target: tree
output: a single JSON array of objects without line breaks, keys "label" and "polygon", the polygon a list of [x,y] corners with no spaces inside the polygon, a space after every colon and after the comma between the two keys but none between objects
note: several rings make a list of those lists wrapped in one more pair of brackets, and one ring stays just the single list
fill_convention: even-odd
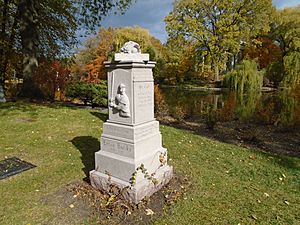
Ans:
[{"label": "tree", "polygon": [[300,86],[300,53],[295,51],[294,51],[285,56],[283,60],[284,60],[283,64],[284,68],[284,75],[283,79],[280,84],[283,87],[295,89],[298,88],[299,90]]},{"label": "tree", "polygon": [[259,67],[261,69],[266,68],[271,64],[280,61],[282,57],[282,53],[280,47],[274,43],[275,42],[271,39],[266,37],[260,37],[256,39],[253,45],[246,47],[246,48],[243,52],[244,57],[246,58],[255,59],[258,61]]},{"label": "tree", "polygon": [[236,68],[225,75],[224,80],[225,86],[226,86],[241,93],[243,95],[245,91],[249,91],[260,92],[261,89],[263,84],[263,78],[264,70],[260,71],[258,71],[258,66],[256,62],[252,60],[243,60],[240,65],[239,64]]},{"label": "tree", "polygon": [[138,27],[125,27],[123,28],[110,28],[106,29],[102,28],[99,31],[98,35],[89,39],[85,45],[83,49],[80,50],[76,56],[72,71],[78,74],[82,81],[86,81],[90,83],[97,83],[101,80],[106,79],[106,73],[103,62],[108,60],[112,60],[114,53],[119,52],[124,43],[130,40],[134,41],[140,44],[141,50],[144,53],[150,53],[150,59],[156,61],[160,62],[156,69],[155,68],[154,74],[157,75],[164,63],[163,61],[164,47],[161,45],[160,41],[151,36],[148,30]]},{"label": "tree", "polygon": [[86,79],[87,81],[97,83],[101,80],[107,79],[106,78],[106,72],[104,66],[104,61],[108,60],[109,56],[113,51],[113,44],[115,37],[115,32],[113,28],[109,28],[107,29],[101,28],[99,31],[97,38],[98,45],[97,46],[92,53],[93,57],[87,64],[84,68],[84,69],[88,74],[87,78]]},{"label": "tree", "polygon": [[242,41],[246,42],[252,37],[259,33],[269,31],[269,19],[273,9],[272,0],[242,0],[238,1],[232,0],[221,1],[215,0],[179,0],[175,2],[173,10],[165,19],[167,26],[167,30],[170,38],[175,38],[182,37],[188,40],[194,41],[199,52],[206,52],[207,57],[209,57],[215,73],[215,81],[219,80],[219,72],[223,69],[226,62],[240,51],[240,45]]},{"label": "tree", "polygon": [[51,100],[55,99],[55,94],[59,92],[60,93],[64,93],[68,83],[70,79],[70,72],[68,63],[61,61],[55,60],[53,61],[41,60],[39,67],[35,70],[32,76],[32,80],[34,84],[32,92],[35,98],[39,98]]},{"label": "tree", "polygon": [[286,8],[282,10],[280,10],[276,12],[276,16],[273,21],[271,28],[270,34],[271,34],[272,39],[278,42],[283,54],[283,57],[287,55],[289,53],[293,51],[300,51],[300,45],[299,41],[300,37],[300,5],[296,6],[298,7],[290,8]]},{"label": "tree", "polygon": [[278,43],[281,49],[282,53],[282,57],[278,64],[273,66],[281,67],[280,71],[284,75],[280,74],[281,81],[280,86],[284,87],[295,88],[300,87],[300,41],[299,43],[300,36],[300,4],[296,7],[292,8],[288,8],[278,11],[275,19],[272,24],[272,28],[270,33],[272,38]]},{"label": "tree", "polygon": [[179,82],[190,80],[196,76],[197,64],[197,52],[195,48],[195,44],[189,41],[182,39],[172,39],[170,38],[167,43],[166,48],[167,46],[167,53],[164,57],[166,62],[165,69],[161,72],[163,77],[169,80],[169,82],[173,83],[172,79],[176,77],[176,83],[181,83]]},{"label": "tree", "polygon": [[46,0],[42,1],[34,0],[0,0],[0,61],[1,65],[0,74],[0,85],[4,85],[4,80],[9,77],[7,69],[12,63],[11,58],[21,55],[23,59],[24,70],[20,76],[25,76],[24,83],[30,83],[33,70],[38,64],[38,59],[43,57],[52,58],[58,57],[63,55],[64,57],[74,44],[76,40],[75,33],[76,29],[80,28],[84,28],[88,30],[92,30],[100,24],[103,18],[108,12],[114,8],[123,12],[130,4],[133,0],[97,0],[93,1],[65,0]]}]

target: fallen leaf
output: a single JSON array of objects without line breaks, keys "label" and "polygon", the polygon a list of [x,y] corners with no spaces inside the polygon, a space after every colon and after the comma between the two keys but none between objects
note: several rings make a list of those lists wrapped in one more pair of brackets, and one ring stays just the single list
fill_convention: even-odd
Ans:
[{"label": "fallen leaf", "polygon": [[283,201],[285,202],[285,204],[289,205],[291,204],[287,201]]},{"label": "fallen leaf", "polygon": [[149,208],[144,211],[146,211],[146,215],[153,215],[155,213]]},{"label": "fallen leaf", "polygon": [[111,195],[108,200],[106,204],[107,207],[113,200],[114,200],[116,196],[115,195]]},{"label": "fallen leaf", "polygon": [[257,220],[257,217],[256,216],[252,214],[251,217],[255,220]]}]

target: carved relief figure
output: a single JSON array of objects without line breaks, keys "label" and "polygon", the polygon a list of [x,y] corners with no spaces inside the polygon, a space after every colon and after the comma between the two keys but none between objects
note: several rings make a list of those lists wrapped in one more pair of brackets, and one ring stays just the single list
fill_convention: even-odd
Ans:
[{"label": "carved relief figure", "polygon": [[116,97],[109,100],[109,106],[118,111],[120,116],[123,117],[130,117],[130,102],[128,97],[126,94],[126,85],[125,85],[121,83],[118,87],[118,91]]},{"label": "carved relief figure", "polygon": [[122,47],[120,51],[124,53],[130,54],[135,53],[141,53],[141,51],[140,47],[138,43],[131,41],[129,41],[125,43],[123,47]]}]

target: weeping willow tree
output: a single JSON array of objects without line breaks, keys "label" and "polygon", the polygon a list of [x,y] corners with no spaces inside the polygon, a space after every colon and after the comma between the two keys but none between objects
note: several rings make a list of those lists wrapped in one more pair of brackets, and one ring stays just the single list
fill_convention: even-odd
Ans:
[{"label": "weeping willow tree", "polygon": [[289,90],[281,90],[279,93],[279,104],[277,107],[279,110],[275,124],[282,127],[286,127],[294,125],[298,124],[299,126],[299,110],[300,104],[300,97],[299,93],[295,90]]},{"label": "weeping willow tree", "polygon": [[240,65],[237,66],[236,69],[226,74],[224,78],[224,84],[232,90],[239,91],[237,92],[243,93],[246,91],[255,90],[259,90],[262,88],[263,82],[263,78],[264,70],[260,71],[259,72],[257,64],[255,61],[251,60],[243,60]]},{"label": "weeping willow tree", "polygon": [[290,54],[284,57],[284,77],[280,85],[282,87],[294,89],[300,86],[300,52],[298,52],[294,51],[296,52],[291,52]]},{"label": "weeping willow tree", "polygon": [[255,112],[257,104],[261,96],[261,89],[263,84],[263,80],[264,70],[259,72],[258,67],[256,62],[252,60],[243,60],[240,65],[237,66],[236,69],[226,74],[224,78],[224,85],[231,89],[235,91],[236,95],[237,103],[236,112],[239,117],[244,120],[249,119]]}]

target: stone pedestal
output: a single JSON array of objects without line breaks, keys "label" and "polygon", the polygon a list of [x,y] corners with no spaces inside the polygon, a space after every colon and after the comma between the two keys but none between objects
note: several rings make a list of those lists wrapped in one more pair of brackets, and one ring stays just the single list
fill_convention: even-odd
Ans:
[{"label": "stone pedestal", "polygon": [[100,143],[100,151],[95,153],[95,170],[90,172],[90,179],[93,186],[102,190],[109,191],[111,185],[113,184],[125,189],[125,197],[130,201],[137,203],[145,197],[151,195],[158,190],[171,179],[173,172],[172,167],[167,165],[167,150],[162,147],[162,138],[159,129],[159,122],[154,119],[154,93],[152,69],[155,65],[155,62],[139,60],[139,56],[130,57],[129,53],[127,57],[122,54],[121,61],[106,62],[105,65],[108,71],[109,120],[103,124],[103,132]]},{"label": "stone pedestal", "polygon": [[2,86],[0,83],[0,103],[5,103],[6,101],[4,94],[4,91]]}]

